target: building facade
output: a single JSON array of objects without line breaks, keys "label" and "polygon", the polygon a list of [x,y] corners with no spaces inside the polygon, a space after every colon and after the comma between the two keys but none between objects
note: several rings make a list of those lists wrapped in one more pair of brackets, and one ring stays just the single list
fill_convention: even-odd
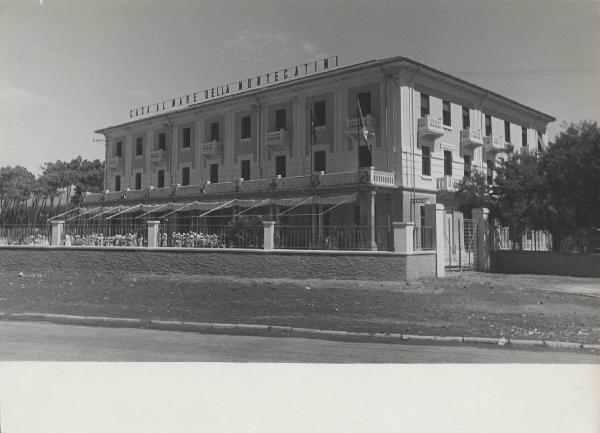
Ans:
[{"label": "building facade", "polygon": [[553,117],[448,74],[404,57],[397,57],[327,70],[310,75],[201,102],[192,102],[174,110],[162,112],[96,131],[106,137],[106,159],[105,194],[87,194],[83,205],[106,205],[135,206],[141,204],[192,203],[220,206],[216,212],[239,213],[240,208],[252,208],[277,220],[284,218],[288,224],[384,227],[395,221],[411,221],[422,225],[422,204],[435,202],[437,190],[453,190],[459,180],[476,170],[486,173],[491,181],[496,160],[510,143],[516,151],[535,151],[547,145],[546,127]]}]

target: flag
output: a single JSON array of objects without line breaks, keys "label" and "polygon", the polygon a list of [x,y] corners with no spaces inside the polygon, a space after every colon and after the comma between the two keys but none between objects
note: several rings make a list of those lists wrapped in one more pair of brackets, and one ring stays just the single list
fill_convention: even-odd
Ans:
[{"label": "flag", "polygon": [[310,117],[311,137],[311,144],[316,142],[317,137],[316,136],[315,122],[314,120],[313,109],[311,106],[310,113]]},{"label": "flag", "polygon": [[[365,119],[362,113],[362,110],[360,104],[360,100],[358,100],[358,108],[360,123],[360,132],[364,138],[365,142],[368,147],[370,152],[372,151],[370,144],[368,140],[368,139],[371,134],[371,133],[367,127]],[[360,147],[360,142],[359,145]]]}]

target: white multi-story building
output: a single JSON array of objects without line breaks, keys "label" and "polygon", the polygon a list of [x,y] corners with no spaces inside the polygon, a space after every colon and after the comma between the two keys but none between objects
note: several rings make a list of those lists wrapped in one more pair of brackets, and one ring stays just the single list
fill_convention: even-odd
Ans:
[{"label": "white multi-story building", "polygon": [[[168,101],[169,110],[163,101],[130,111],[130,121],[96,131],[106,137],[106,193],[99,195],[89,194],[84,202],[129,205],[144,203],[230,203],[216,212],[227,212],[228,207],[253,206],[276,219],[281,215],[296,224],[388,226],[394,221],[419,221],[419,209],[425,202],[435,202],[438,189],[453,189],[461,178],[477,169],[492,176],[495,160],[509,142],[516,150],[536,150],[547,145],[546,128],[553,117],[498,94],[405,57],[396,57],[336,68],[337,58],[303,65],[304,75],[291,68],[240,82],[233,93],[233,83]],[[307,65],[314,66],[314,73],[308,73]]]}]

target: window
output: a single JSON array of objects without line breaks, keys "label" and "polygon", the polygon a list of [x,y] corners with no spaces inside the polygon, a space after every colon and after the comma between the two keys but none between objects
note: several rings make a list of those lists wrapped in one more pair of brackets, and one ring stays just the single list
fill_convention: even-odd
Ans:
[{"label": "window", "polygon": [[325,126],[326,124],[326,102],[324,101],[318,101],[314,103],[314,126]]},{"label": "window", "polygon": [[429,95],[422,92],[420,97],[421,103],[421,117],[424,117],[430,114],[429,99]]},{"label": "window", "polygon": [[183,167],[182,170],[182,177],[181,184],[184,186],[186,186],[190,184],[190,167]]},{"label": "window", "polygon": [[430,147],[426,146],[422,146],[422,175],[426,176],[430,176],[431,174],[431,151]]},{"label": "window", "polygon": [[119,175],[115,176],[115,185],[114,190],[117,191],[121,191],[121,177],[122,176]]},{"label": "window", "polygon": [[136,140],[136,145],[135,154],[136,156],[140,156],[143,155],[143,139],[142,137],[138,137]]},{"label": "window", "polygon": [[314,152],[314,171],[321,172],[321,171],[326,172],[326,151],[316,151],[318,152]]},{"label": "window", "polygon": [[159,133],[158,140],[158,150],[166,150],[166,133],[162,132],[163,133]]},{"label": "window", "polygon": [[165,184],[165,171],[163,170],[159,170],[158,173],[157,180],[158,188],[164,188]]},{"label": "window", "polygon": [[214,183],[218,183],[218,164],[211,164],[210,167],[210,182],[214,184]]},{"label": "window", "polygon": [[191,142],[191,129],[189,128],[184,128],[183,131],[183,142],[182,147],[185,148],[190,148]]},{"label": "window", "polygon": [[452,153],[453,152],[445,150],[447,151],[444,151],[444,175],[447,176],[452,176],[452,164],[453,160],[452,157]]},{"label": "window", "polygon": [[526,147],[528,146],[527,137],[527,131],[526,127],[522,127],[522,147]]},{"label": "window", "polygon": [[487,114],[485,114],[485,135],[488,136],[492,134],[492,128],[491,115]]},{"label": "window", "polygon": [[420,223],[421,227],[425,227],[426,225],[425,211],[425,207],[423,206],[421,206],[419,207],[420,211]]},{"label": "window", "polygon": [[359,93],[357,96],[358,100],[362,113],[363,117],[364,116],[372,114],[371,97],[371,93],[369,92],[362,92],[364,93]]},{"label": "window", "polygon": [[135,174],[135,190],[139,190],[141,189],[142,181],[142,173],[139,172]]},{"label": "window", "polygon": [[361,146],[363,145],[359,146],[359,166],[360,168],[365,167],[371,167],[372,165],[372,155],[370,150],[368,146],[367,145]]},{"label": "window", "polygon": [[122,157],[122,143],[121,141],[117,141],[116,143],[115,154],[116,157]]},{"label": "window", "polygon": [[446,126],[451,126],[451,106],[449,101],[443,101],[443,124]]},{"label": "window", "polygon": [[539,130],[537,132],[537,148],[538,152],[539,152],[543,151],[544,147],[543,144],[543,132]]},{"label": "window", "polygon": [[241,163],[241,178],[244,180],[249,180],[250,178],[250,160],[242,160]]},{"label": "window", "polygon": [[464,155],[464,177],[470,177],[471,175],[471,155]]},{"label": "window", "polygon": [[210,139],[211,141],[216,140],[214,141],[219,141],[219,123],[217,122],[212,122],[210,125]]},{"label": "window", "polygon": [[462,119],[463,129],[467,129],[470,128],[470,110],[466,107],[462,107]]},{"label": "window", "polygon": [[488,160],[486,161],[487,173],[487,178],[486,176],[487,184],[490,185],[491,185],[493,181],[494,164],[492,160]]},{"label": "window", "polygon": [[504,128],[505,142],[509,143],[511,142],[510,127],[510,122],[508,121],[504,121]]},{"label": "window", "polygon": [[278,131],[282,129],[286,129],[286,112],[285,108],[280,110],[276,110],[275,113],[275,122],[276,120],[275,127],[275,131]]},{"label": "window", "polygon": [[251,138],[251,116],[243,116],[241,119],[241,139],[246,139]]},{"label": "window", "polygon": [[286,157],[287,156],[283,155],[281,156],[277,156],[275,160],[275,175],[281,175],[281,177],[286,177]]}]

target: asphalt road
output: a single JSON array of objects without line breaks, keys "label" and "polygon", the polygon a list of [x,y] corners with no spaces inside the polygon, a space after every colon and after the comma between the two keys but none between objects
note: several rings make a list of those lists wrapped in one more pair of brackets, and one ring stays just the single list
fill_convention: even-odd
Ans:
[{"label": "asphalt road", "polygon": [[127,328],[104,328],[64,325],[36,322],[17,322],[1,321],[0,326],[0,361],[106,361],[159,362],[163,361],[216,362],[289,362],[314,363],[600,363],[600,355],[581,351],[520,350],[516,348],[455,345],[421,345],[341,342],[311,339],[200,334],[188,332],[163,331]]}]

